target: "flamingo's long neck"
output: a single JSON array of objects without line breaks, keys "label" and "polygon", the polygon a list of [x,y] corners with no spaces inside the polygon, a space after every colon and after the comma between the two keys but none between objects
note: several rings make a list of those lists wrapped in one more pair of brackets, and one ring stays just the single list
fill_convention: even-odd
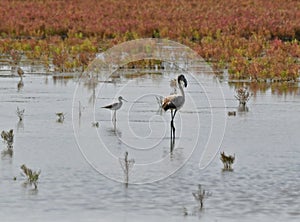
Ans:
[{"label": "flamingo's long neck", "polygon": [[182,97],[183,95],[184,101],[185,99],[185,95],[181,81],[179,84],[179,88],[181,92]]}]

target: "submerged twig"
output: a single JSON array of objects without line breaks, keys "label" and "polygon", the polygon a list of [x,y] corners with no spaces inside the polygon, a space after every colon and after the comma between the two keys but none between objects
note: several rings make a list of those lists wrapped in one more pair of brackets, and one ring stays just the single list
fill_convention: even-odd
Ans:
[{"label": "submerged twig", "polygon": [[201,210],[203,207],[204,200],[210,196],[211,196],[211,193],[207,192],[206,190],[202,189],[202,185],[200,183],[198,186],[198,191],[194,193],[192,193],[196,201],[199,201],[200,207]]},{"label": "submerged twig", "polygon": [[98,128],[99,126],[99,122],[92,122],[92,126]]},{"label": "submerged twig", "polygon": [[125,176],[125,185],[128,186],[129,178],[129,172],[132,168],[135,162],[135,160],[133,159],[128,159],[128,153],[126,150],[125,154],[125,158],[123,159],[120,158],[119,160],[122,168],[124,172]]}]

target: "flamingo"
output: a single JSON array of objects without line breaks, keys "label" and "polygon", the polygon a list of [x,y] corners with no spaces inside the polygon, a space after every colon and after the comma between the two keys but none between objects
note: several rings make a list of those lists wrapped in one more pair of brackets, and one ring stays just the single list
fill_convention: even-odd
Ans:
[{"label": "flamingo", "polygon": [[179,75],[177,79],[178,84],[181,94],[176,94],[170,95],[164,98],[163,98],[162,102],[162,106],[161,106],[164,111],[166,111],[170,109],[171,113],[171,151],[173,150],[175,139],[175,134],[174,119],[177,112],[184,104],[185,102],[185,94],[183,88],[183,84],[185,88],[186,86],[187,88],[187,81],[184,75]]},{"label": "flamingo", "polygon": [[[176,94],[170,95],[164,98],[163,97],[162,105],[162,109],[164,109],[164,111],[171,110],[171,122],[173,122],[175,116],[177,111],[184,105],[185,101],[185,95],[182,84],[184,84],[184,87],[187,87],[187,81],[184,75],[179,75],[177,79],[179,88],[181,93],[181,96],[180,94]],[[174,114],[173,112],[174,110]]]}]

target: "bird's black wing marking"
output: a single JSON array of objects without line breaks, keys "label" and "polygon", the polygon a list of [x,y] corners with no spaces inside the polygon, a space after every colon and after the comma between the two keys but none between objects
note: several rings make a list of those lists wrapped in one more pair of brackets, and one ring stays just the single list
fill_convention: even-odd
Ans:
[{"label": "bird's black wing marking", "polygon": [[170,102],[168,103],[164,106],[163,107],[163,108],[166,112],[168,109],[176,109],[176,105],[174,103]]},{"label": "bird's black wing marking", "polygon": [[113,104],[110,104],[112,105],[108,105],[101,108],[104,108],[111,109],[113,106]]}]

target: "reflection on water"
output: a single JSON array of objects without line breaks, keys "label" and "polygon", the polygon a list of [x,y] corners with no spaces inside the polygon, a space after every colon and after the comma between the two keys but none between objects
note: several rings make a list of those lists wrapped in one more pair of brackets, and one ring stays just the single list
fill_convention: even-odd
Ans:
[{"label": "reflection on water", "polygon": [[24,86],[23,80],[21,78],[17,85],[17,88],[19,92]]},{"label": "reflection on water", "polygon": [[24,124],[23,120],[19,120],[16,127],[17,127],[17,131],[22,130],[20,129],[24,130]]},{"label": "reflection on water", "polygon": [[[17,78],[0,78],[0,130],[16,127],[13,156],[3,155],[3,146],[1,146],[2,156],[0,163],[0,216],[3,221],[57,221],[84,221],[87,217],[91,221],[164,221],[172,220],[181,221],[275,221],[298,221],[300,205],[300,177],[299,126],[300,98],[298,84],[263,84],[245,83],[254,96],[239,116],[228,118],[225,108],[220,105],[209,106],[206,95],[214,95],[217,86],[212,76],[200,76],[202,88],[188,75],[190,84],[187,90],[187,102],[176,116],[176,140],[173,153],[170,155],[170,113],[157,114],[158,105],[154,95],[167,95],[169,91],[169,81],[178,75],[174,74],[157,75],[155,79],[148,75],[133,79],[124,79],[120,76],[119,83],[99,82],[95,85],[77,84],[76,79],[49,81],[45,85],[45,77],[26,75],[26,86],[20,92],[16,91]],[[199,170],[199,160],[210,135],[212,122],[211,115],[212,110],[218,115],[228,119],[225,133],[221,146],[226,153],[235,153],[236,159],[233,172],[222,172],[222,164],[217,156],[206,169]],[[122,184],[108,178],[124,181],[124,173],[118,160],[127,152],[136,161],[130,175],[129,182],[146,181],[152,178],[162,178],[166,173],[173,172],[170,176],[157,182],[141,184],[130,184],[126,190]],[[42,171],[38,192],[32,192],[22,188],[23,179],[18,168],[24,163]],[[115,130],[111,122],[111,113],[99,108],[115,99],[121,93],[128,101],[118,112],[118,122]],[[240,83],[223,83],[224,99],[228,108],[239,109],[237,102],[234,98],[235,89],[244,85]],[[192,194],[199,183],[213,194],[205,201],[203,211],[199,212]],[[15,110],[19,102],[26,110],[25,127],[15,121],[16,117]],[[67,113],[64,124],[57,124],[54,113],[62,110]],[[73,96],[77,85],[82,97],[73,102]],[[95,98],[93,103],[88,103],[91,95]],[[99,122],[99,127],[93,127],[93,122]],[[184,218],[183,207],[189,214]],[[80,106],[85,107],[78,116]],[[153,94],[142,97],[145,92]],[[212,123],[220,126],[220,122],[216,121]],[[75,113],[73,123],[71,112]],[[145,167],[153,163],[153,167]]]},{"label": "reflection on water", "polygon": [[254,97],[256,97],[258,92],[259,93],[265,93],[270,90],[272,94],[279,96],[284,96],[291,95],[293,96],[300,95],[300,91],[299,82],[249,82],[228,82],[229,86],[234,88],[237,89],[241,87],[245,87],[245,86],[252,92]]},{"label": "reflection on water", "polygon": [[241,113],[244,112],[248,112],[249,110],[248,106],[246,105],[240,105],[242,104],[239,105],[237,110],[239,110],[237,111]]},{"label": "reflection on water", "polygon": [[13,155],[13,148],[7,148],[5,149],[1,152],[2,158],[9,157],[11,158]]}]

